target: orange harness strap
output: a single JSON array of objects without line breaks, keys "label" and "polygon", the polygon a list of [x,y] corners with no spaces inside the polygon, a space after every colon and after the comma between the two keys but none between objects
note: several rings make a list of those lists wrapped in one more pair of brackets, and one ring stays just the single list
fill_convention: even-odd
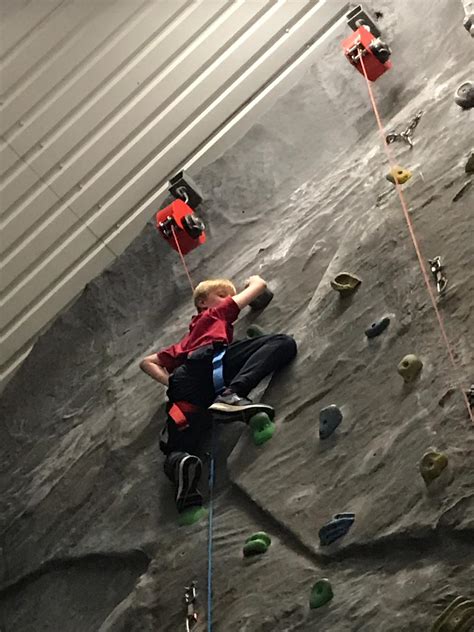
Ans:
[{"label": "orange harness strap", "polygon": [[169,411],[168,410],[168,414],[175,423],[179,431],[185,430],[189,425],[186,415],[186,413],[196,413],[202,411],[203,409],[195,405],[185,401],[181,401],[177,402],[174,402]]}]

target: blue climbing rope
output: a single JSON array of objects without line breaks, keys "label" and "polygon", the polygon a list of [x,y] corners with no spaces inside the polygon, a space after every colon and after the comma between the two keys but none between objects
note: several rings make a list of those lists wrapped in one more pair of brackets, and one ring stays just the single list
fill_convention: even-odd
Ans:
[{"label": "blue climbing rope", "polygon": [[209,477],[209,503],[208,526],[208,564],[207,587],[207,631],[212,632],[212,624],[213,620],[212,613],[212,600],[213,596],[212,591],[213,568],[212,564],[213,550],[213,504],[214,494],[215,472],[215,425],[213,420],[212,422],[211,456],[210,458]]}]

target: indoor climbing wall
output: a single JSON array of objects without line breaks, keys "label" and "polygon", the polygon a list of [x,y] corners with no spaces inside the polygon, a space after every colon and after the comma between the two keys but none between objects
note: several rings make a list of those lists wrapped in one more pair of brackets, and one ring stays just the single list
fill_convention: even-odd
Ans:
[{"label": "indoor climbing wall", "polygon": [[[293,334],[299,346],[296,360],[255,394],[277,411],[272,439],[261,443],[245,425],[218,427],[213,505],[212,576],[208,564],[208,522],[179,527],[172,488],[163,473],[158,443],[164,408],[164,392],[137,368],[144,354],[174,342],[185,330],[192,311],[188,280],[177,252],[159,236],[152,222],[111,268],[94,282],[45,334],[2,397],[2,508],[0,623],[6,631],[61,630],[67,632],[186,631],[185,593],[193,600],[192,581],[196,581],[196,630],[367,632],[473,632],[474,433],[468,390],[474,379],[474,270],[472,166],[472,110],[461,108],[453,98],[459,86],[472,78],[472,40],[462,26],[463,12],[459,1],[433,4],[425,0],[416,4],[379,2],[377,24],[392,50],[391,68],[371,84],[345,59],[341,42],[352,34],[348,27],[323,47],[320,61],[243,139],[195,177],[205,196],[199,212],[206,224],[207,241],[185,256],[193,280],[225,274],[240,284],[253,272],[265,277],[275,297],[262,313],[244,312],[236,328],[236,338],[272,331]],[[387,156],[382,139],[391,133]]]}]

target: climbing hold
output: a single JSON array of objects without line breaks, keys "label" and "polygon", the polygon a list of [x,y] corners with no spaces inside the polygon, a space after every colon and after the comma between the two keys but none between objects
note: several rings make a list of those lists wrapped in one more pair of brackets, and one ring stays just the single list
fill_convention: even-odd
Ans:
[{"label": "climbing hold", "polygon": [[273,292],[267,288],[262,293],[249,304],[252,310],[257,311],[263,310],[270,303],[274,296]]},{"label": "climbing hold", "polygon": [[201,506],[193,506],[186,509],[179,514],[178,518],[178,522],[179,526],[188,526],[194,524],[200,520],[208,515],[208,510]]},{"label": "climbing hold", "polygon": [[248,557],[264,553],[267,551],[271,543],[271,538],[264,532],[258,532],[247,538],[243,548],[243,553],[244,557]]},{"label": "climbing hold", "polygon": [[253,540],[263,540],[266,544],[268,548],[271,544],[271,537],[265,532],[261,531],[261,532],[254,533],[253,535],[248,538],[247,538],[245,542],[247,543]]},{"label": "climbing hold", "polygon": [[474,601],[458,595],[451,603],[441,614],[436,620],[432,628],[432,632],[472,632],[474,624]]},{"label": "climbing hold", "polygon": [[324,578],[317,581],[312,588],[310,596],[310,608],[315,609],[320,607],[328,603],[334,596],[331,584],[328,579]]},{"label": "climbing hold", "polygon": [[448,458],[444,453],[434,450],[430,450],[424,454],[419,464],[420,472],[427,486],[428,485],[441,475],[442,471],[448,466]]},{"label": "climbing hold", "polygon": [[319,436],[321,440],[328,438],[336,429],[342,421],[343,417],[341,410],[334,404],[321,409],[319,416]]},{"label": "climbing hold", "polygon": [[463,109],[469,109],[474,107],[474,83],[470,81],[466,81],[459,86],[456,91],[454,99],[456,104],[460,106]]},{"label": "climbing hold", "polygon": [[408,170],[398,166],[394,166],[396,167],[391,168],[390,172],[386,176],[387,180],[394,184],[398,183],[399,184],[403,184],[409,180],[412,176],[412,173]]},{"label": "climbing hold", "polygon": [[249,425],[252,432],[252,438],[255,445],[259,446],[271,439],[275,431],[275,425],[268,415],[263,411],[252,416],[249,421]]},{"label": "climbing hold", "polygon": [[334,279],[330,282],[333,289],[337,291],[343,296],[347,296],[353,293],[361,284],[361,280],[355,276],[346,272],[342,272],[337,274]]},{"label": "climbing hold", "polygon": [[474,150],[472,151],[471,151],[466,164],[465,167],[465,172],[468,173],[474,173]]},{"label": "climbing hold", "polygon": [[259,326],[255,324],[251,324],[247,329],[247,336],[250,338],[254,338],[266,335],[266,332]]},{"label": "climbing hold", "polygon": [[325,524],[319,531],[320,542],[321,546],[328,546],[338,539],[346,535],[355,520],[355,513],[341,513],[334,516],[332,520]]},{"label": "climbing hold", "polygon": [[365,330],[365,334],[369,339],[375,337],[379,335],[389,326],[390,322],[390,318],[384,317],[374,322]]},{"label": "climbing hold", "polygon": [[409,383],[415,381],[422,369],[423,365],[422,361],[414,354],[408,354],[402,359],[398,365],[398,372],[403,378],[406,383]]}]

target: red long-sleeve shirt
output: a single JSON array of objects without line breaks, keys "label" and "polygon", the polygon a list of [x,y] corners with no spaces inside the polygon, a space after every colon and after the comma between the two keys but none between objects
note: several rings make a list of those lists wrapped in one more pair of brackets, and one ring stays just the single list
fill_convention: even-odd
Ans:
[{"label": "red long-sleeve shirt", "polygon": [[214,342],[223,342],[229,345],[233,339],[233,323],[238,317],[240,309],[231,296],[224,299],[218,306],[206,309],[193,317],[189,327],[189,332],[180,342],[162,350],[157,353],[158,363],[166,368],[169,372],[173,372],[178,366],[184,363],[188,354],[198,348]]}]

